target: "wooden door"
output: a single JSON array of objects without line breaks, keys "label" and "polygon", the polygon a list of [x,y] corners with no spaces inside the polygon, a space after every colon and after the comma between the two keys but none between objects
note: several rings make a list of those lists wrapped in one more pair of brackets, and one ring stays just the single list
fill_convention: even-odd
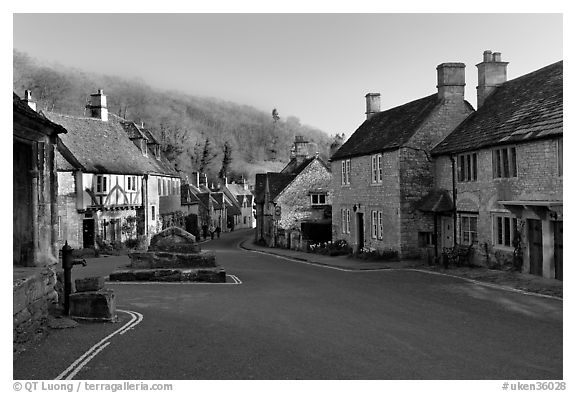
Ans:
[{"label": "wooden door", "polygon": [[453,247],[454,243],[453,242],[453,236],[454,232],[453,227],[453,217],[441,217],[441,235],[440,233],[441,238],[440,245],[442,248],[446,248]]},{"label": "wooden door", "polygon": [[356,227],[357,235],[357,250],[359,253],[364,246],[364,214],[362,213],[357,213],[357,229]]},{"label": "wooden door", "polygon": [[542,237],[542,222],[539,220],[528,219],[528,241],[530,260],[530,273],[535,275],[542,276],[543,272],[543,260]]},{"label": "wooden door", "polygon": [[90,248],[90,247],[94,246],[95,223],[93,219],[84,219],[83,222],[83,248]]},{"label": "wooden door", "polygon": [[14,142],[13,147],[13,265],[28,266],[33,264],[33,258],[34,240],[33,229],[32,177],[31,172],[33,168],[33,150],[31,145],[19,142]]},{"label": "wooden door", "polygon": [[555,274],[555,278],[559,280],[563,280],[563,221],[555,221],[554,224],[554,258]]}]

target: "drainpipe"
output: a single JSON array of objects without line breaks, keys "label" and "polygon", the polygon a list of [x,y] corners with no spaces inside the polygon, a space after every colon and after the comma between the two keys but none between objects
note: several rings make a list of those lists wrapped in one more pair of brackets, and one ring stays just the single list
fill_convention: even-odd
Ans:
[{"label": "drainpipe", "polygon": [[146,239],[146,243],[147,241],[148,236],[149,220],[149,211],[148,213],[149,203],[148,189],[149,175],[147,174],[146,173],[143,177],[142,192],[142,201],[144,209],[144,235]]},{"label": "drainpipe", "polygon": [[457,221],[457,194],[456,185],[455,164],[455,160],[453,156],[450,156],[450,159],[452,167],[452,181],[453,203],[453,242],[454,248],[457,244],[457,227],[456,229]]}]

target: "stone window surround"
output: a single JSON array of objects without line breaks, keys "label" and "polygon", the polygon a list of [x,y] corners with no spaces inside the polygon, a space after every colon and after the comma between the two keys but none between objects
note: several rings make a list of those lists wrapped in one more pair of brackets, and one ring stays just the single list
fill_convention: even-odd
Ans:
[{"label": "stone window surround", "polygon": [[350,184],[351,161],[350,159],[346,159],[341,161],[341,185],[344,186],[349,186]]},{"label": "stone window surround", "polygon": [[383,215],[382,211],[371,210],[371,235],[372,239],[377,239],[382,240],[383,238]]},{"label": "stone window surround", "polygon": [[350,209],[343,209],[345,208],[341,209],[341,223],[342,221],[341,229],[341,233],[344,234],[349,234],[350,232]]},{"label": "stone window surround", "polygon": [[516,146],[508,146],[504,147],[497,147],[492,150],[492,168],[493,178],[496,179],[517,178],[518,174],[517,163]]},{"label": "stone window surround", "polygon": [[[323,207],[327,205],[327,193],[325,192],[311,192],[310,194],[311,206],[314,207]],[[315,196],[317,201],[315,202],[314,203]],[[322,203],[322,199],[324,200]]]},{"label": "stone window surround", "polygon": [[477,165],[477,152],[471,153],[466,153],[458,155],[457,160],[457,182],[470,182],[477,181],[478,168]]},{"label": "stone window surround", "polygon": [[[513,250],[514,248],[513,244],[514,234],[518,227],[518,219],[510,213],[494,212],[491,214],[492,222],[492,243],[495,248],[507,250]],[[501,224],[501,229],[499,232],[498,228],[499,220]],[[508,228],[506,228],[506,222],[508,222]]]},{"label": "stone window surround", "polygon": [[371,184],[382,184],[383,173],[382,170],[382,154],[380,153],[381,154],[376,154],[372,155],[371,160]]},{"label": "stone window surround", "polygon": [[[458,217],[460,244],[467,245],[474,244],[478,244],[478,222],[479,214],[476,212],[458,212]],[[473,219],[475,222],[475,230],[472,230],[471,224]],[[463,239],[465,234],[468,234],[468,240]],[[467,219],[468,224],[467,227],[464,223],[465,219]]]}]

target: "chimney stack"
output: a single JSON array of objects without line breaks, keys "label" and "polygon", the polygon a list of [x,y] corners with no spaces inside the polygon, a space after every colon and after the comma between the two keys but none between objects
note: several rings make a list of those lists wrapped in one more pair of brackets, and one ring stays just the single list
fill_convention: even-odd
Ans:
[{"label": "chimney stack", "polygon": [[108,113],[106,96],[103,94],[103,90],[99,89],[97,94],[91,94],[90,104],[86,106],[90,111],[90,116],[93,118],[98,118],[103,121],[108,121]]},{"label": "chimney stack", "polygon": [[199,188],[200,182],[200,176],[199,172],[192,172],[192,185],[196,187],[197,188]]},{"label": "chimney stack", "polygon": [[21,100],[26,103],[32,110],[36,111],[36,104],[32,99],[31,91],[29,90],[25,90],[24,97],[25,98]]},{"label": "chimney stack", "polygon": [[374,115],[376,113],[380,112],[380,93],[369,93],[365,95],[366,101],[366,118],[368,119]]},{"label": "chimney stack", "polygon": [[465,64],[461,63],[443,63],[437,66],[437,78],[438,98],[442,100],[455,101],[460,101],[464,100],[465,80]]},{"label": "chimney stack", "polygon": [[478,69],[477,103],[477,109],[481,107],[488,96],[500,85],[506,82],[507,78],[507,68],[508,62],[501,62],[501,52],[496,52],[492,53],[489,49],[483,53],[483,62],[476,65]]}]

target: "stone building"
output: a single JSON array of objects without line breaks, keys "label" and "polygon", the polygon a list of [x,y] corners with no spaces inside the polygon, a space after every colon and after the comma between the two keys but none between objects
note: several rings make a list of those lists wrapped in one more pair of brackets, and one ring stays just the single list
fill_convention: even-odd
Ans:
[{"label": "stone building", "polygon": [[57,177],[54,160],[54,154],[58,134],[65,134],[66,130],[37,113],[29,91],[26,91],[23,101],[14,92],[13,97],[13,317],[14,340],[24,332],[33,328],[47,313],[49,304],[58,298],[54,288],[56,280],[55,270],[58,259],[57,232]]},{"label": "stone building", "polygon": [[486,51],[482,62],[478,64],[478,109],[431,151],[435,159],[436,189],[452,190],[453,183],[456,189],[456,221],[453,215],[444,218],[439,228],[439,242],[442,247],[453,246],[454,221],[458,244],[473,245],[475,263],[486,265],[511,265],[515,244],[522,257],[522,271],[550,278],[562,279],[563,183],[563,62],[559,62],[510,81],[506,77],[507,63],[502,61],[500,54]]},{"label": "stone building", "polygon": [[332,175],[330,169],[316,153],[312,154],[313,144],[309,144],[302,136],[296,136],[290,161],[282,171],[278,173],[257,174],[255,189],[256,219],[256,241],[264,241],[268,246],[306,249],[306,241],[324,241],[331,240],[331,201],[330,187]]},{"label": "stone building", "polygon": [[357,251],[364,249],[383,250],[394,250],[403,258],[421,256],[421,244],[432,241],[423,236],[433,225],[433,219],[418,210],[418,203],[433,187],[433,168],[430,152],[433,147],[455,129],[474,109],[464,98],[465,76],[465,65],[461,63],[444,63],[437,66],[437,92],[433,94],[384,111],[380,111],[380,94],[370,93],[366,95],[366,119],[331,158],[332,172],[332,205],[333,209],[332,238],[345,240]]},{"label": "stone building", "polygon": [[101,90],[91,96],[91,103],[87,106],[89,117],[78,117],[46,112],[45,116],[69,131],[59,139],[56,157],[58,173],[58,241],[61,246],[66,240],[72,248],[98,247],[98,242],[113,244],[144,235],[148,238],[162,229],[162,218],[180,210],[180,179],[177,173],[161,154],[158,144],[148,131],[131,122],[108,113],[106,97]]}]

